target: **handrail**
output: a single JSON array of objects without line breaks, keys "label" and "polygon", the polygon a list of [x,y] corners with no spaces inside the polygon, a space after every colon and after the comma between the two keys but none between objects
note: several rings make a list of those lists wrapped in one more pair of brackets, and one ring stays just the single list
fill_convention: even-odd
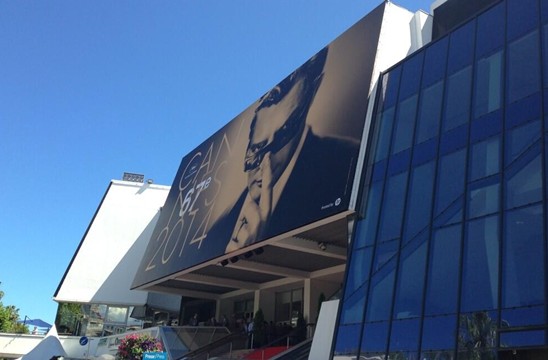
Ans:
[{"label": "handrail", "polygon": [[180,357],[174,360],[189,360],[201,355],[206,354],[217,348],[219,348],[224,345],[228,344],[232,342],[236,339],[241,338],[246,335],[241,333],[235,332],[237,333],[231,333],[217,340],[199,348],[195,350],[191,351]]}]

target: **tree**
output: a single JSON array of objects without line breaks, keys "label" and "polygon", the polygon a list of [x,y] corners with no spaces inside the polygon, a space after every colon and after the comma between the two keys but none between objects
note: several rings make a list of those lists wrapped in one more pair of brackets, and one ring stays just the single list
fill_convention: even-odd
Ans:
[{"label": "tree", "polygon": [[19,317],[19,309],[12,305],[4,306],[1,300],[4,296],[4,292],[0,290],[0,332],[9,333],[28,333],[29,331],[25,325],[18,323]]},{"label": "tree", "polygon": [[83,316],[81,305],[76,303],[60,303],[58,307],[55,323],[61,334],[62,333],[66,333],[78,335],[74,333],[78,326],[79,322]]}]

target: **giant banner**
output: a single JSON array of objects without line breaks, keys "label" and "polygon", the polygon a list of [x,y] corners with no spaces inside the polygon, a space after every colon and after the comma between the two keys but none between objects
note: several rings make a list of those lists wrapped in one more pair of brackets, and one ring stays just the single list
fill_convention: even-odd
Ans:
[{"label": "giant banner", "polygon": [[183,158],[133,284],[134,289],[223,255],[348,210],[366,111],[380,20],[368,16],[315,55],[220,130]]}]

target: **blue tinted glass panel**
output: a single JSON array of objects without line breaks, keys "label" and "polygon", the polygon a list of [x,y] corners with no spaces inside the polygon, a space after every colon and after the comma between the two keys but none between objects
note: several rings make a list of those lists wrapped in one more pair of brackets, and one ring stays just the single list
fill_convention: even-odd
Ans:
[{"label": "blue tinted glass panel", "polygon": [[515,41],[508,46],[508,84],[507,97],[509,102],[511,103],[539,91],[540,89],[540,69],[539,65],[538,32],[535,31]]},{"label": "blue tinted glass panel", "polygon": [[465,123],[469,120],[471,93],[471,87],[472,71],[470,65],[452,75],[447,79],[447,89],[443,128],[444,132],[455,128]]},{"label": "blue tinted glass panel", "polygon": [[384,75],[383,78],[383,93],[381,94],[383,101],[382,105],[382,109],[387,109],[391,107],[394,107],[397,101],[400,77],[401,73],[401,67],[397,67]]},{"label": "blue tinted glass panel", "polygon": [[418,96],[415,95],[399,103],[397,119],[395,125],[396,128],[392,148],[392,155],[410,147],[412,142],[415,124],[417,101]]},{"label": "blue tinted glass panel", "polygon": [[415,166],[432,160],[436,157],[438,144],[438,138],[433,138],[422,143],[415,145],[413,150],[413,154],[412,165]]},{"label": "blue tinted glass panel", "polygon": [[541,18],[543,23],[544,23],[548,22],[548,0],[540,0],[541,14]]},{"label": "blue tinted glass panel", "polygon": [[543,216],[542,206],[534,206],[512,211],[506,213],[505,231],[503,243],[503,270],[502,295],[503,307],[517,307],[538,304],[543,302],[545,281],[544,276],[544,251]]},{"label": "blue tinted glass panel", "polygon": [[476,58],[487,54],[503,45],[505,36],[505,3],[498,4],[478,17],[477,23]]},{"label": "blue tinted glass panel", "polygon": [[389,320],[390,315],[395,274],[396,257],[398,243],[394,241],[377,246],[377,250],[370,288],[370,292],[367,307],[367,312],[366,317],[367,321]]},{"label": "blue tinted glass panel", "polygon": [[496,312],[479,311],[473,313],[461,314],[459,321],[459,335],[458,339],[459,359],[467,360],[478,359],[493,360],[497,357],[485,357],[492,354],[492,348],[496,347],[497,341],[497,319]]},{"label": "blue tinted glass panel", "polygon": [[408,173],[406,172],[391,177],[387,180],[382,213],[381,222],[381,226],[379,234],[379,240],[382,241],[399,238],[402,225],[402,219],[405,197]]},{"label": "blue tinted glass panel", "polygon": [[497,110],[472,121],[470,133],[470,142],[473,143],[480,141],[501,133],[503,124],[502,123],[502,111]]},{"label": "blue tinted glass panel", "polygon": [[538,23],[539,8],[537,0],[507,0],[507,32],[508,40],[512,40],[519,36],[524,34],[537,27]]},{"label": "blue tinted glass panel", "polygon": [[450,37],[448,65],[448,74],[451,74],[472,63],[474,52],[475,24],[474,20],[469,22],[452,33]]},{"label": "blue tinted glass panel", "polygon": [[365,285],[359,288],[353,293],[349,295],[345,295],[343,306],[341,311],[340,324],[353,324],[362,322],[365,304],[365,294],[367,283]]},{"label": "blue tinted glass panel", "polygon": [[528,149],[540,139],[541,135],[541,122],[538,120],[515,128],[507,132],[505,142],[505,166],[515,161],[518,157],[522,156],[527,149]]},{"label": "blue tinted glass panel", "polygon": [[[457,325],[456,316],[437,316],[439,317],[427,318],[424,319],[423,330],[422,347],[423,351],[433,350],[452,349],[454,348],[456,341],[456,331]],[[440,359],[452,359],[452,357],[440,357]],[[422,355],[420,359],[423,359]]]},{"label": "blue tinted glass panel", "polygon": [[511,208],[528,204],[542,200],[542,175],[541,146],[540,141],[532,145],[528,150],[519,157],[507,168],[505,176],[506,208]]},{"label": "blue tinted glass panel", "polygon": [[476,80],[474,103],[474,117],[477,118],[491,112],[498,110],[501,106],[502,88],[503,84],[502,77],[502,59],[503,61],[502,50],[489,56],[482,58],[477,61]]},{"label": "blue tinted glass panel", "polygon": [[548,25],[544,25],[543,28],[542,52],[543,56],[543,65],[544,79],[543,83],[545,88],[548,87]]},{"label": "blue tinted glass panel", "polygon": [[516,102],[506,105],[506,116],[505,120],[507,129],[511,128],[516,126],[538,118],[541,116],[541,109],[542,103],[541,92],[538,92]]},{"label": "blue tinted glass panel", "polygon": [[442,103],[443,87],[443,81],[441,81],[427,88],[422,91],[420,109],[417,128],[416,143],[420,143],[438,135]]},{"label": "blue tinted glass panel", "polygon": [[397,319],[411,318],[420,316],[422,304],[424,284],[427,249],[427,236],[419,236],[416,240],[405,245],[401,253],[399,273],[396,290],[396,299],[393,317]]},{"label": "blue tinted glass panel", "polygon": [[393,321],[392,326],[390,340],[390,352],[401,351],[403,350],[408,351],[414,351],[418,350],[419,341],[420,327],[419,319],[408,319],[404,320]]},{"label": "blue tinted glass panel", "polygon": [[338,327],[337,336],[335,343],[335,355],[357,355],[358,351],[358,347],[361,329],[361,325],[343,325]]},{"label": "blue tinted glass panel", "polygon": [[494,176],[471,184],[468,188],[468,217],[473,218],[491,214],[499,210],[500,188],[500,180],[499,176]]},{"label": "blue tinted glass panel", "polygon": [[445,155],[453,152],[461,148],[465,147],[468,141],[468,125],[464,124],[443,134],[441,138],[440,147],[440,154]]},{"label": "blue tinted glass panel", "polygon": [[407,170],[409,166],[411,156],[411,152],[409,148],[408,148],[390,157],[388,168],[387,176],[392,176]]},{"label": "blue tinted glass panel", "polygon": [[388,343],[388,323],[383,321],[384,322],[369,323],[365,325],[363,332],[363,336],[361,350],[362,353],[367,352],[380,352],[385,351]]},{"label": "blue tinted glass panel", "polygon": [[465,158],[466,152],[464,149],[445,156],[440,159],[438,180],[438,184],[436,192],[437,196],[435,210],[435,214],[439,214],[448,209],[450,205],[463,195],[464,187],[464,182]]},{"label": "blue tinted glass panel", "polygon": [[499,227],[498,216],[493,216],[474,221],[468,223],[464,246],[464,255],[462,273],[462,292],[461,311],[466,312],[493,309],[497,308],[499,272]]},{"label": "blue tinted glass panel", "polygon": [[345,292],[345,296],[352,294],[367,281],[369,276],[371,265],[372,255],[372,251],[370,247],[367,248],[353,251],[351,261],[347,272],[347,276]]},{"label": "blue tinted glass panel", "polygon": [[500,341],[501,347],[518,347],[535,346],[539,346],[547,344],[545,331],[541,330],[536,330],[532,331],[508,332],[501,333],[500,337]]},{"label": "blue tinted glass panel", "polygon": [[437,230],[433,235],[430,252],[429,268],[427,278],[427,292],[425,314],[431,315],[455,313],[457,304],[458,276],[459,272],[461,240],[461,226],[457,225]]},{"label": "blue tinted glass panel", "polygon": [[433,161],[417,167],[412,171],[409,193],[409,197],[406,214],[406,223],[404,237],[404,241],[407,242],[420,232],[425,230],[430,222],[433,192],[433,184],[435,172],[435,165]]},{"label": "blue tinted glass panel", "polygon": [[507,328],[511,328],[540,325],[545,323],[545,318],[544,305],[539,305],[537,306],[529,306],[518,308],[506,309],[501,312],[501,317],[502,321],[501,323],[502,327]]},{"label": "blue tinted glass panel", "polygon": [[475,180],[493,175],[500,171],[500,136],[496,136],[473,145],[472,144],[469,162],[470,166],[470,170],[469,175],[471,181]]},{"label": "blue tinted glass panel", "polygon": [[425,70],[423,74],[422,85],[423,87],[427,87],[436,82],[444,78],[445,72],[447,54],[448,44],[448,38],[446,37],[429,46],[426,50],[424,64],[424,68]]},{"label": "blue tinted glass panel", "polygon": [[419,88],[422,70],[423,57],[424,53],[420,52],[414,56],[404,62],[403,67],[402,78],[400,88],[399,99],[405,99],[412,95],[417,94]]},{"label": "blue tinted glass panel", "polygon": [[357,233],[354,239],[355,243],[354,248],[359,248],[364,246],[373,244],[375,240],[381,202],[383,182],[379,181],[371,184],[367,197],[367,205],[364,219],[358,224]]},{"label": "blue tinted glass panel", "polygon": [[379,121],[378,128],[376,135],[376,142],[375,161],[379,161],[386,158],[388,154],[390,143],[395,112],[395,108],[391,108],[386,110],[378,117]]}]

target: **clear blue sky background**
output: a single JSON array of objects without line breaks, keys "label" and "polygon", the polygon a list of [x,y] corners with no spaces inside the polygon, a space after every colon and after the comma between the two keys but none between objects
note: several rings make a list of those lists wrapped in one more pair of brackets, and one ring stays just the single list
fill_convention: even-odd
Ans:
[{"label": "clear blue sky background", "polygon": [[[182,157],[251,104],[256,99],[378,5],[382,0],[230,0],[202,0],[156,1],[120,0],[69,1],[0,0],[0,168],[2,181],[0,193],[0,289],[6,293],[2,304],[18,306],[20,317],[40,318],[53,324],[57,306],[52,297],[111,179],[120,179],[124,171],[140,173],[160,184],[171,184]],[[403,0],[394,2],[411,10],[430,9],[431,0]]]}]

